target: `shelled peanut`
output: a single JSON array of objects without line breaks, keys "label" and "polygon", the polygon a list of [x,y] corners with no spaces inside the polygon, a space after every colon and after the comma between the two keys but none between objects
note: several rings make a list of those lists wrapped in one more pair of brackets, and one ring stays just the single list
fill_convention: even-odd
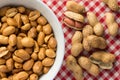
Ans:
[{"label": "shelled peanut", "polygon": [[1,44],[0,51],[0,80],[38,80],[38,77],[48,72],[51,67],[54,63],[54,60],[56,56],[56,52],[57,42],[54,36],[51,26],[44,16],[42,16],[40,12],[36,10],[31,10],[26,8],[22,6],[18,6],[20,7],[6,7],[0,8],[1,13],[0,14],[0,46]]},{"label": "shelled peanut", "polygon": [[107,5],[108,5],[109,8],[113,11],[118,11],[120,8],[118,4],[117,0],[101,0]]},{"label": "shelled peanut", "polygon": [[67,26],[73,29],[78,30],[82,30],[84,22],[84,16],[81,14],[85,12],[85,7],[81,5],[80,5],[74,1],[67,1],[66,5],[67,11],[64,12],[65,18],[64,16],[63,21],[66,25]]},{"label": "shelled peanut", "polygon": [[111,36],[116,36],[117,35],[119,30],[119,26],[118,26],[117,22],[116,22],[113,14],[109,12],[105,13],[106,18],[105,21],[107,25],[109,33]]}]

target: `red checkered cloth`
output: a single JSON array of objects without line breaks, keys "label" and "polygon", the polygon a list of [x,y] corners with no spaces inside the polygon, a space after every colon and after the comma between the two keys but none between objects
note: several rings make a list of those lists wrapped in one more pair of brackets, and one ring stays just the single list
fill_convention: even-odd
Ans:
[{"label": "red checkered cloth", "polygon": [[[120,80],[120,68],[119,70],[120,66],[120,30],[119,31],[118,35],[116,37],[112,37],[108,34],[108,30],[106,25],[105,22],[105,12],[111,12],[111,11],[104,3],[99,0],[76,0],[78,3],[84,5],[86,9],[86,11],[90,11],[94,12],[97,16],[98,20],[101,22],[104,27],[105,31],[104,36],[106,40],[108,45],[106,49],[106,51],[108,51],[116,55],[116,62],[114,63],[114,67],[110,70],[101,70],[100,74],[96,77],[92,76],[85,71],[84,72],[84,78],[85,76],[84,80]],[[64,15],[63,14],[66,9],[65,5],[67,0],[42,0],[45,4],[49,6],[56,15],[62,26],[63,32],[64,32],[65,42],[65,55],[63,63],[61,68],[54,80],[75,80],[75,79],[71,71],[68,69],[67,68],[65,64],[65,60],[68,55],[72,53],[70,52],[71,46],[71,39],[75,30],[71,29],[67,27],[62,23],[62,19]],[[113,12],[115,16],[115,18],[117,22],[119,25],[120,27],[120,16],[120,12],[116,13],[118,12]],[[88,56],[92,53],[90,51],[89,53],[85,51],[82,53],[81,54],[83,55]],[[120,4],[120,0],[116,0],[119,1],[119,6]],[[119,30],[120,28],[119,26]]]}]

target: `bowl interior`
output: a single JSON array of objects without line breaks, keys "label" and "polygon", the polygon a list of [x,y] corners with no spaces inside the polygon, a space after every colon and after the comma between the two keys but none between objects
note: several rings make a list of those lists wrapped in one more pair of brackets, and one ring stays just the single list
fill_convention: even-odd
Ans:
[{"label": "bowl interior", "polygon": [[62,63],[64,56],[64,49],[65,49],[63,32],[60,24],[58,20],[52,11],[40,0],[0,0],[0,7],[6,6],[9,5],[13,5],[17,6],[18,5],[22,5],[28,8],[35,9],[39,10],[43,16],[45,16],[50,24],[51,24],[55,37],[57,41],[57,48],[56,55],[57,53],[55,60],[55,61],[49,72],[41,77],[40,80],[53,80],[54,76],[55,77],[59,70],[62,64]]}]

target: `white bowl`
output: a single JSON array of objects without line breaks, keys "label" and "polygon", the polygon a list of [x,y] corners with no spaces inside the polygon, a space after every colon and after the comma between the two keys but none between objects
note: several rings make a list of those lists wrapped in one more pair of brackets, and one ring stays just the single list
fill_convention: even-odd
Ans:
[{"label": "white bowl", "polygon": [[41,77],[40,78],[39,80],[53,80],[56,75],[60,69],[60,67],[61,67],[64,56],[64,51],[65,47],[64,42],[64,38],[61,26],[58,20],[52,11],[40,0],[0,0],[0,7],[6,6],[9,5],[22,5],[29,8],[34,9],[36,9],[40,11],[42,15],[46,17],[48,21],[51,25],[53,29],[54,34],[57,41],[57,48],[56,55],[57,53],[55,60],[55,61],[49,72]]}]

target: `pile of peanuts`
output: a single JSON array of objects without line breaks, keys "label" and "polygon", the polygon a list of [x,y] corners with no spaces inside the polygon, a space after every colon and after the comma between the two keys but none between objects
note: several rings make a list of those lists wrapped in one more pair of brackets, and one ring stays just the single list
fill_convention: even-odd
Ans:
[{"label": "pile of peanuts", "polygon": [[[86,70],[89,73],[94,76],[95,76],[99,75],[100,71],[100,69],[112,69],[113,65],[113,64],[115,61],[115,55],[113,53],[107,52],[103,49],[105,49],[107,45],[106,41],[103,37],[104,31],[104,29],[102,25],[98,20],[95,14],[96,13],[91,12],[87,12],[87,17],[88,24],[84,26],[83,27],[84,22],[84,18],[86,18],[82,15],[84,10],[85,13],[85,7],[84,9],[82,5],[80,5],[74,1],[67,1],[66,5],[67,11],[65,11],[63,21],[66,25],[67,26],[75,30],[75,32],[71,39],[72,41],[71,53],[66,59],[66,66],[72,71],[74,76],[76,79],[77,80],[83,80],[84,78],[83,72],[82,69]],[[108,30],[111,36],[116,36],[118,32],[118,25],[112,13],[108,12],[106,13],[105,14],[106,17],[105,21],[108,27]],[[88,51],[92,51],[90,50],[94,49],[98,50],[94,52],[89,56],[89,58],[84,56],[80,56],[80,54],[83,50]],[[79,24],[77,23],[76,25],[76,21],[80,23]]]},{"label": "pile of peanuts", "polygon": [[11,7],[4,7],[0,8],[0,80],[38,80],[40,76],[48,72],[51,67],[54,63],[56,55],[56,52],[57,42],[54,36],[51,25],[48,22],[44,16],[42,16],[40,12],[36,10],[32,10],[24,7],[23,6],[13,7],[9,6]]}]

